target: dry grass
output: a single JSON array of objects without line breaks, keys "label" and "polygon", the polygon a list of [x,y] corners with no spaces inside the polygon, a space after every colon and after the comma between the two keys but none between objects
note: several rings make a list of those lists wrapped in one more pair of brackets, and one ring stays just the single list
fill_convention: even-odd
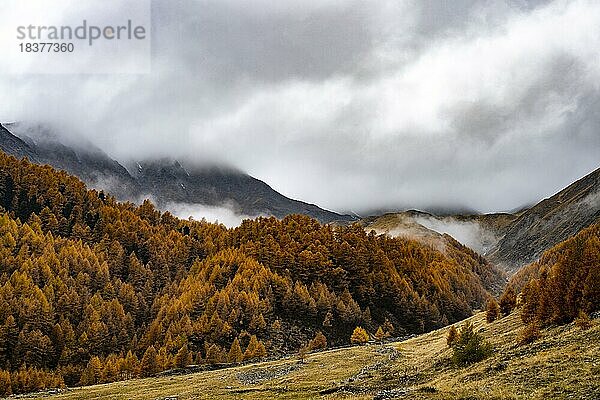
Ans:
[{"label": "dry grass", "polygon": [[[471,318],[476,328],[495,346],[495,353],[490,358],[465,368],[456,368],[450,364],[451,351],[445,344],[446,328],[399,343],[384,345],[371,345],[330,351],[309,355],[302,365],[295,358],[218,371],[206,372],[183,376],[144,379],[76,389],[50,397],[54,400],[105,399],[162,399],[168,396],[178,396],[179,400],[200,399],[370,399],[386,390],[402,398],[415,399],[551,399],[559,398],[586,399],[600,399],[600,324],[596,321],[591,329],[583,331],[571,324],[542,331],[543,337],[532,345],[516,346],[517,335],[523,326],[515,314],[490,324],[486,324],[484,312]],[[400,350],[400,355],[393,352],[393,348]]]}]

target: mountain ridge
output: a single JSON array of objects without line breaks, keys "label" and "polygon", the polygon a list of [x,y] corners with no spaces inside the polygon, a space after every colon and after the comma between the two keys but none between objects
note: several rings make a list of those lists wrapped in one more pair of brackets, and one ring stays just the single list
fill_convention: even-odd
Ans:
[{"label": "mountain ridge", "polygon": [[[241,216],[274,216],[280,219],[291,214],[304,214],[315,218],[324,223],[339,221],[353,221],[354,217],[323,209],[313,204],[289,198],[271,188],[267,183],[234,168],[217,166],[197,167],[166,158],[160,159],[135,161],[126,167],[113,159],[100,149],[90,145],[79,148],[63,144],[45,128],[38,126],[31,126],[16,124],[0,125],[0,150],[18,158],[26,157],[31,161],[38,164],[47,164],[72,174],[80,178],[91,187],[109,192],[121,200],[137,202],[150,196],[160,209],[167,209],[174,203],[181,203],[187,205],[231,208],[234,213]],[[42,139],[33,136],[39,135],[41,130]]]},{"label": "mountain ridge", "polygon": [[540,257],[544,251],[576,234],[600,219],[600,167],[569,185],[551,197],[544,199],[532,206],[514,213],[501,213],[441,216],[427,212],[412,210],[363,218],[360,223],[368,230],[372,229],[379,233],[385,233],[394,236],[407,236],[426,242],[439,241],[439,235],[446,233],[483,255],[494,264],[511,274]]},{"label": "mountain ridge", "polygon": [[600,219],[600,167],[565,188],[554,195],[541,201],[518,216],[512,224],[489,257],[492,262],[502,266],[510,272],[515,272],[523,266],[532,262],[541,256],[544,251],[561,242],[571,237]]}]

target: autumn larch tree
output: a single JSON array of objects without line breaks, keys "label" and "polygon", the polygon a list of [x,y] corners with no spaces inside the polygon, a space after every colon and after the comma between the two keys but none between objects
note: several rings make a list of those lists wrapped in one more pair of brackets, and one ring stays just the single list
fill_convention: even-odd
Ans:
[{"label": "autumn larch tree", "polygon": [[179,350],[176,355],[173,361],[175,367],[178,368],[184,368],[192,363],[192,355],[189,350],[187,344],[184,344]]},{"label": "autumn larch tree", "polygon": [[486,310],[486,320],[489,324],[490,323],[494,321],[499,318],[500,312],[500,308],[498,304],[494,298],[490,298],[487,303]]},{"label": "autumn larch tree", "polygon": [[228,362],[233,363],[238,363],[242,361],[243,359],[243,355],[239,341],[240,340],[236,337],[233,342],[231,346],[230,350],[228,354]]},{"label": "autumn larch tree", "polygon": [[452,325],[448,331],[446,339],[446,342],[449,347],[452,347],[458,338],[458,331],[456,327],[457,326]]},{"label": "autumn larch tree", "polygon": [[374,336],[375,336],[375,339],[380,342],[385,338],[385,332],[384,332],[382,327],[380,326],[379,326]]},{"label": "autumn larch tree", "polygon": [[512,287],[508,287],[506,291],[501,295],[499,302],[499,306],[502,313],[505,316],[509,315],[516,306],[516,295]]},{"label": "autumn larch tree", "polygon": [[351,343],[356,344],[363,344],[369,341],[369,336],[367,332],[364,328],[360,327],[356,327],[353,332],[350,339]]},{"label": "autumn larch tree", "polygon": [[140,374],[145,377],[152,376],[160,371],[159,369],[157,357],[157,353],[154,346],[149,346],[146,350],[144,354],[140,363]]},{"label": "autumn larch tree", "polygon": [[324,334],[320,331],[318,331],[315,335],[315,337],[310,341],[308,346],[310,350],[314,350],[323,349],[327,348],[327,340]]}]

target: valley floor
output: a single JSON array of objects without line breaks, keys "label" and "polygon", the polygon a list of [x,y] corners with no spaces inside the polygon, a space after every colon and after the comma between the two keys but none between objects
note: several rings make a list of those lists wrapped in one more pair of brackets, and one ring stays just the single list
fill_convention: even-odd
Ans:
[{"label": "valley floor", "polygon": [[108,399],[114,400],[169,399],[333,399],[556,399],[600,399],[600,321],[595,320],[592,329],[583,332],[573,324],[544,330],[542,338],[531,345],[516,346],[516,337],[523,326],[516,313],[491,324],[486,324],[484,313],[480,313],[471,318],[476,327],[495,347],[494,356],[466,368],[457,368],[450,364],[451,351],[445,344],[446,328],[399,343],[375,344],[312,354],[302,363],[295,359],[275,361],[222,370],[179,376],[143,379],[72,389],[57,395],[45,397],[55,400]]}]

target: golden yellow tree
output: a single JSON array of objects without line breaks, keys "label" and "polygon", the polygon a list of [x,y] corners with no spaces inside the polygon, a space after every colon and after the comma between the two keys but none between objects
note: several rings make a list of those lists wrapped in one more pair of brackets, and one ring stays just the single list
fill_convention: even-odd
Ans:
[{"label": "golden yellow tree", "polygon": [[369,335],[365,329],[361,327],[356,327],[353,332],[350,339],[351,343],[356,344],[362,344],[368,342],[369,338]]}]

